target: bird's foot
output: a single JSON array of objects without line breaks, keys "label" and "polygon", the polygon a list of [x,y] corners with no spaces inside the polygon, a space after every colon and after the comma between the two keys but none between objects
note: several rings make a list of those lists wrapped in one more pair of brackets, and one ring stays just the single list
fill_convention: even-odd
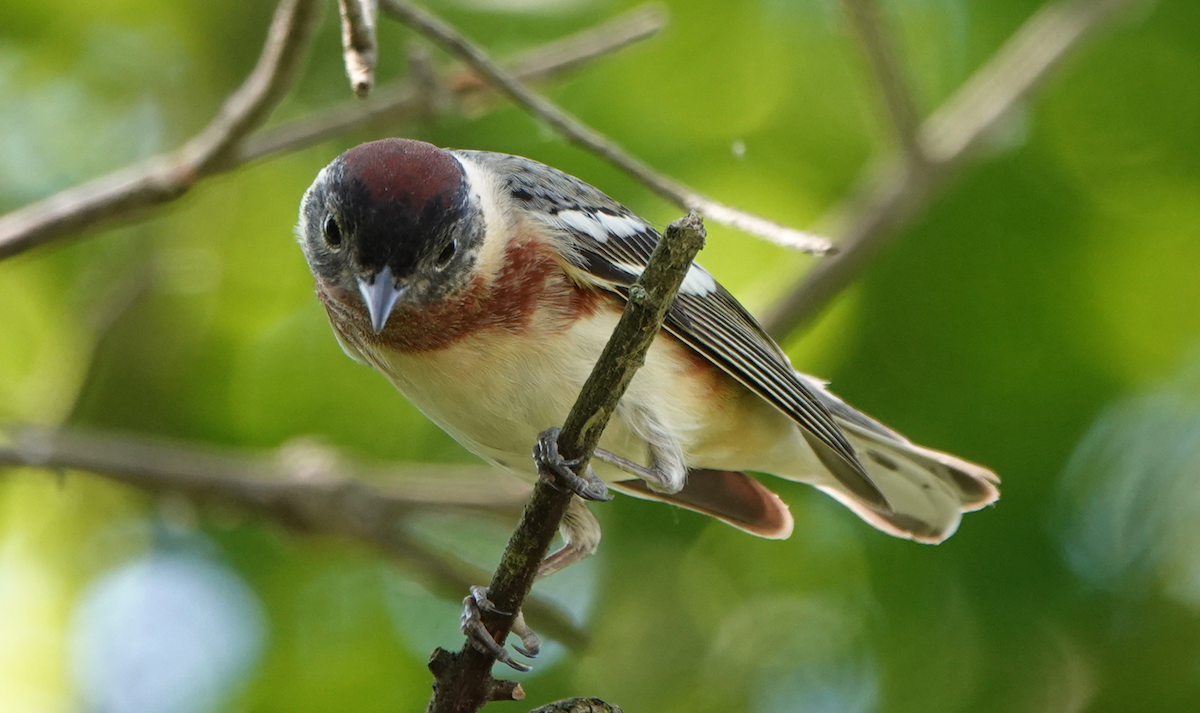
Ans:
[{"label": "bird's foot", "polygon": [[[471,595],[463,599],[463,612],[460,619],[460,629],[467,639],[477,650],[518,671],[525,672],[532,670],[530,666],[514,660],[505,648],[496,642],[481,621],[481,612],[486,611],[507,615],[496,608],[487,596],[487,588],[473,585],[470,589]],[[539,637],[526,625],[522,613],[518,612],[512,624],[512,631],[521,638],[522,646],[512,646],[517,652],[529,658],[536,658],[540,650],[541,643]]]},{"label": "bird's foot", "polygon": [[550,428],[541,433],[534,448],[533,455],[540,476],[558,489],[573,492],[585,500],[608,501],[612,499],[607,487],[594,473],[590,465],[582,476],[573,469],[579,465],[579,461],[566,460],[558,451],[557,439],[561,432],[561,428]]}]

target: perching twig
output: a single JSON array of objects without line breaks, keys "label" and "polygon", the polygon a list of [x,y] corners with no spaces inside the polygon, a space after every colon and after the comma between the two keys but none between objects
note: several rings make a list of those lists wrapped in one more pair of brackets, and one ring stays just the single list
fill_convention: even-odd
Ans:
[{"label": "perching twig", "polygon": [[366,98],[374,84],[377,49],[375,28],[376,24],[377,5],[375,0],[338,0],[345,69],[353,92],[358,98]]},{"label": "perching twig", "polygon": [[[612,414],[647,352],[697,252],[702,248],[705,236],[702,220],[694,213],[669,225],[638,281],[630,288],[629,299],[621,318],[569,414],[558,439],[559,453],[568,461],[578,461],[577,472],[583,473]],[[542,474],[492,579],[487,595],[497,611],[484,611],[480,618],[496,642],[502,645],[509,634],[514,614],[520,610],[573,495],[550,484],[551,475]],[[437,648],[429,664],[435,678],[433,695],[427,713],[471,713],[490,701],[508,699],[521,689],[503,687],[490,674],[494,660],[468,643],[456,654]]]},{"label": "perching twig", "polygon": [[629,154],[610,139],[596,131],[546,98],[528,88],[515,76],[501,67],[480,47],[433,13],[406,0],[379,0],[384,10],[462,59],[488,80],[501,92],[569,140],[603,158],[624,171],[662,197],[685,210],[697,212],[710,219],[793,249],[820,254],[830,250],[830,242],[823,237],[777,224],[764,218],[716,202],[660,174],[645,163]]},{"label": "perching twig", "polygon": [[971,157],[980,144],[1013,107],[1025,100],[1070,53],[1114,17],[1145,0],[1059,0],[1046,6],[1025,22],[1006,44],[921,126],[918,135],[919,160],[890,161],[866,181],[867,188],[834,212],[850,219],[837,244],[838,253],[817,265],[796,287],[778,301],[762,321],[769,332],[779,340],[810,322],[862,271],[882,248]]},{"label": "perching twig", "polygon": [[[238,123],[239,139],[228,133],[215,161],[201,161],[204,170],[187,170],[203,137],[213,138],[213,126],[230,127],[219,116],[208,129],[182,149],[138,163],[64,191],[0,217],[0,260],[44,244],[102,225],[142,214],[145,209],[178,199],[202,178],[237,168],[245,163],[309,146],[342,133],[374,123],[407,118],[419,110],[419,99],[407,82],[374,91],[373,98],[322,111],[245,137],[244,131],[254,128]],[[524,54],[513,63],[513,72],[527,81],[550,78],[657,33],[664,24],[663,14],[655,8],[644,8]],[[277,90],[287,87],[308,36],[297,37],[301,19],[307,18],[304,29],[317,18],[311,2],[304,0],[310,13],[302,18],[298,8],[281,40],[279,31],[281,15],[278,11],[259,65],[237,93],[226,102],[222,117],[251,86],[260,87],[266,59],[277,56],[278,73],[271,75],[273,90],[262,95],[272,99],[259,107],[274,106]],[[473,72],[461,71],[447,79],[446,86],[459,100],[479,95],[488,88]],[[255,123],[261,123],[264,112],[254,111]],[[298,4],[290,0],[280,5],[281,9]],[[281,42],[289,47],[285,53],[278,47]]]},{"label": "perching twig", "polygon": [[217,115],[204,130],[177,151],[156,157],[83,184],[0,217],[0,259],[103,222],[107,219],[178,198],[201,177],[215,171],[240,141],[263,121],[289,88],[299,69],[320,17],[318,0],[282,0],[276,11],[258,62],[243,84],[226,101]]},{"label": "perching twig", "polygon": [[[341,460],[333,450],[310,443],[294,443],[274,452],[251,455],[207,447],[100,434],[87,434],[30,427],[8,429],[8,444],[0,443],[0,466],[22,466],[60,470],[83,470],[152,494],[180,494],[200,504],[230,507],[258,515],[304,532],[340,535],[376,546],[421,577],[436,594],[458,600],[466,588],[481,581],[486,573],[448,553],[435,550],[401,528],[404,518],[413,512],[466,511],[514,518],[530,489],[517,480],[500,477],[488,466],[415,466],[399,471],[393,468],[366,468]],[[583,648],[588,637],[555,606],[533,598],[526,605],[527,616],[548,635],[575,650]]]}]

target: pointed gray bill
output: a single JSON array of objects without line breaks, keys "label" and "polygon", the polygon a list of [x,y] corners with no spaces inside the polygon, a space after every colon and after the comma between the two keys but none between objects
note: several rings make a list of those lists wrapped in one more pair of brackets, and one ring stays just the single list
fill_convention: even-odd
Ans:
[{"label": "pointed gray bill", "polygon": [[389,267],[385,267],[368,282],[363,276],[358,278],[359,289],[368,310],[373,331],[377,335],[384,329],[394,305],[407,288],[407,285],[398,285]]}]

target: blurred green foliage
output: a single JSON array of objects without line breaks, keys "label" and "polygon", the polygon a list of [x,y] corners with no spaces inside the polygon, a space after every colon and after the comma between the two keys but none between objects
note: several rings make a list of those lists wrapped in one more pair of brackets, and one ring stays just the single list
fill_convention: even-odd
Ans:
[{"label": "blurred green foliage", "polygon": [[[999,506],[966,517],[958,535],[936,549],[886,537],[809,488],[778,483],[799,522],[791,541],[769,543],[667,507],[625,498],[595,508],[606,530],[599,557],[552,587],[591,631],[594,644],[582,654],[552,657],[531,675],[523,710],[560,696],[597,695],[632,711],[1190,711],[1200,709],[1200,350],[1200,3],[1167,1],[1142,9],[1084,50],[1005,126],[1000,139],[843,295],[817,327],[788,343],[798,368],[832,379],[839,394],[920,442],[990,465],[1005,479]],[[239,710],[286,713],[417,710],[429,694],[424,662],[432,644],[457,645],[455,607],[414,589],[406,574],[358,547],[162,503],[85,475],[12,470],[0,475],[0,710],[16,713]],[[471,460],[376,375],[344,358],[330,334],[291,232],[300,195],[322,165],[351,144],[381,136],[364,132],[214,179],[148,220],[0,262],[0,419],[125,430],[238,446],[267,447],[313,435],[363,457],[418,462]],[[887,140],[860,57],[834,0],[677,0],[666,33],[557,84],[548,93],[652,165],[721,200],[803,227],[845,195],[873,151]],[[180,143],[203,124],[255,61],[272,3],[61,0],[0,5],[0,211]],[[262,636],[179,628],[199,653],[233,651],[250,663],[189,700],[109,698],[79,668],[99,650],[121,664],[122,642],[89,638],[90,612],[152,557],[202,560],[250,586],[222,621],[259,616]],[[1032,0],[887,0],[924,112],[945,98],[1039,6]],[[568,146],[513,108],[393,128],[390,134],[531,156],[585,178],[661,225],[677,213],[604,162]],[[502,55],[595,23],[633,3],[574,0],[442,0],[434,8]],[[813,262],[715,225],[702,261],[752,309],[763,310]],[[287,118],[347,98],[335,23],[327,16],[301,84],[278,113]],[[425,530],[487,567],[506,536],[502,524],[433,524]],[[381,78],[402,76],[410,32],[382,20]],[[186,585],[234,592],[219,575]],[[153,622],[158,596],[130,615]],[[171,637],[166,625],[129,636]]]}]

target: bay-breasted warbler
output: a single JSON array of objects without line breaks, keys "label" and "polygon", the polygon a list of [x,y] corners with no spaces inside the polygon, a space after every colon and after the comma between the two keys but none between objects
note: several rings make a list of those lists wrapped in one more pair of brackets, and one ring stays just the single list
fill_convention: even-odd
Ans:
[{"label": "bay-breasted warbler", "polygon": [[[415,140],[388,139],[355,146],[324,168],[303,197],[297,234],[336,336],[347,355],[380,371],[419,409],[475,455],[526,478],[537,476],[529,453],[543,430],[562,423],[619,318],[629,287],[639,275],[660,236],[652,226],[592,186],[531,159],[491,152],[446,150]],[[621,493],[664,501],[707,514],[761,537],[786,539],[794,525],[787,506],[747,471],[813,484],[884,533],[937,544],[955,532],[962,514],[997,500],[997,476],[983,467],[919,446],[841,401],[818,380],[800,373],[748,312],[703,268],[693,265],[646,359],[601,439],[594,472]],[[549,572],[595,550],[600,530],[583,503],[576,498],[563,527],[567,546],[546,561]]]}]

